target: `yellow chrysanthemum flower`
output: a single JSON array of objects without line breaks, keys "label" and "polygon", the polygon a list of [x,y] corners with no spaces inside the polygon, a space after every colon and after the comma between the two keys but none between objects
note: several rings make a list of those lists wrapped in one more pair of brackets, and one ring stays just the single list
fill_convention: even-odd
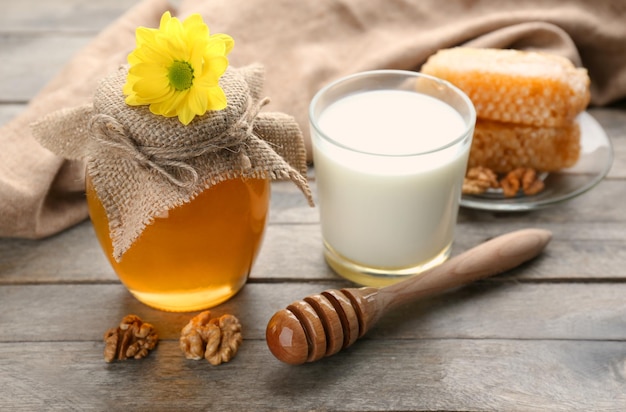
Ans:
[{"label": "yellow chrysanthemum flower", "polygon": [[176,116],[186,126],[197,116],[204,115],[207,110],[223,110],[227,105],[225,93],[219,85],[219,80],[226,70],[228,63],[226,56],[233,48],[234,42],[230,36],[223,34],[210,35],[209,29],[199,14],[191,15],[182,22],[166,11],[161,18],[159,30],[141,27],[136,30],[136,48],[128,55],[129,70],[126,83],[123,89],[126,103],[133,106],[148,105],[152,113],[168,117]]}]

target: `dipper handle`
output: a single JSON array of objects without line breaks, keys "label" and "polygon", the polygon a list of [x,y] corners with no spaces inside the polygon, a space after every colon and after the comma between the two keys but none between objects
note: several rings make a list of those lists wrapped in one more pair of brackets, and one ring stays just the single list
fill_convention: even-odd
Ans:
[{"label": "dipper handle", "polygon": [[429,270],[392,285],[381,288],[368,287],[326,291],[295,302],[275,314],[269,321],[266,332],[267,345],[274,356],[285,363],[294,364],[316,361],[326,356],[330,356],[351,345],[368,331],[384,314],[395,306],[425,297],[509,270],[537,256],[551,240],[551,232],[540,229],[524,229],[493,238]]}]

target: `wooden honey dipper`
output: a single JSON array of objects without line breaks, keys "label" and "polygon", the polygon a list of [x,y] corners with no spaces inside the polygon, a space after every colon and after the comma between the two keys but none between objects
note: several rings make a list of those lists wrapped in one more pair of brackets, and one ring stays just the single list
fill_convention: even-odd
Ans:
[{"label": "wooden honey dipper", "polygon": [[333,355],[352,344],[361,337],[387,312],[400,305],[509,270],[537,256],[551,240],[551,232],[540,229],[525,229],[506,234],[492,239],[448,260],[440,265],[408,279],[382,288],[368,287],[331,290],[306,297],[277,312],[269,321],[266,331],[266,339],[269,349],[276,358],[286,363],[295,365],[316,361],[324,357]]}]

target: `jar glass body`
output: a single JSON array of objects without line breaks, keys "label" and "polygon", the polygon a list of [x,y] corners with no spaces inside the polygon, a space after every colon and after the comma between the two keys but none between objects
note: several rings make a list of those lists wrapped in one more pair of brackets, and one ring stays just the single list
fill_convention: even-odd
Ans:
[{"label": "jar glass body", "polygon": [[262,243],[268,213],[271,187],[269,179],[230,179],[215,185],[201,193],[191,201],[173,209],[155,219],[143,232],[118,262],[114,258],[106,213],[88,175],[86,177],[86,191],[89,213],[98,239],[111,265],[121,281],[138,300],[152,307],[169,311],[195,311],[215,306],[234,296],[245,284]]}]

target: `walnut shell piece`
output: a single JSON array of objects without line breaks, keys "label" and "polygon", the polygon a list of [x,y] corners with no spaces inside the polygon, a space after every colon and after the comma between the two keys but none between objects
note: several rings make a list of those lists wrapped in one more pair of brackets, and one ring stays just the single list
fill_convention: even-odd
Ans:
[{"label": "walnut shell piece", "polygon": [[216,366],[224,362],[228,362],[234,358],[243,340],[241,323],[235,316],[228,314],[222,315],[221,317],[212,319],[209,311],[203,311],[191,319],[188,323],[181,331],[179,343],[181,349],[187,359],[199,360],[204,358],[211,364]]},{"label": "walnut shell piece", "polygon": [[143,322],[137,315],[129,314],[123,318],[118,327],[111,328],[105,332],[104,337],[105,346],[104,351],[104,360],[108,363],[118,360],[125,360],[129,358],[140,359],[148,355],[149,351],[155,348],[158,341],[158,335],[153,325]]}]

